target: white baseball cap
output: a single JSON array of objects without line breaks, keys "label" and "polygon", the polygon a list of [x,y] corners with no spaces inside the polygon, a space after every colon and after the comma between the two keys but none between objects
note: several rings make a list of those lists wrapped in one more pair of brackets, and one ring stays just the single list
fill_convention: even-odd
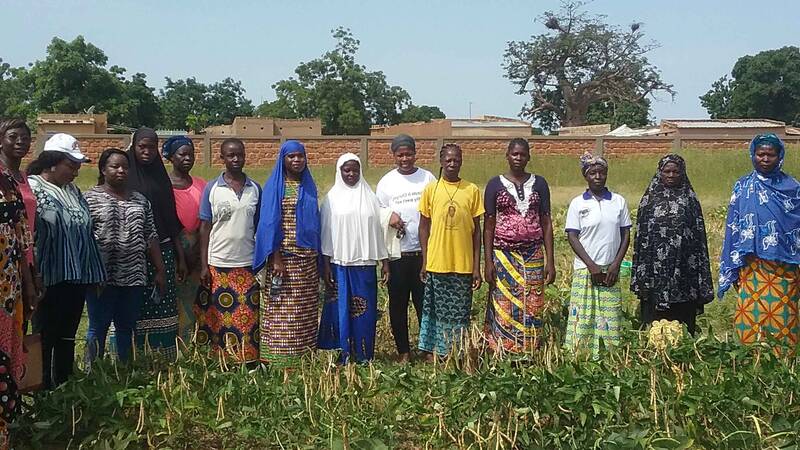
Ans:
[{"label": "white baseball cap", "polygon": [[84,155],[79,148],[79,144],[75,137],[65,133],[56,133],[46,141],[44,145],[43,151],[55,151],[64,153],[73,161],[81,163],[87,163],[92,161]]}]

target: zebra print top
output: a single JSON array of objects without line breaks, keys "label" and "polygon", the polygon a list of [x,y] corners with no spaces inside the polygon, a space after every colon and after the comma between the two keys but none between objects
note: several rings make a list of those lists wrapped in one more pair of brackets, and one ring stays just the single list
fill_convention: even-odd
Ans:
[{"label": "zebra print top", "polygon": [[151,207],[149,202],[140,192],[132,191],[127,200],[121,200],[109,194],[99,185],[84,193],[93,221],[93,232],[100,248],[107,274],[107,284],[114,286],[147,286],[147,250],[150,242],[158,239]]}]

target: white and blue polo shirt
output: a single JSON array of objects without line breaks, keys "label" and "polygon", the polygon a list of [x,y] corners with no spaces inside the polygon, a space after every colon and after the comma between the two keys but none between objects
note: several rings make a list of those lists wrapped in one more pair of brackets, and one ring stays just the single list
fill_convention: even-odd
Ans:
[{"label": "white and blue polo shirt", "polygon": [[[621,230],[632,226],[629,212],[625,199],[621,196],[606,189],[599,200],[588,190],[573,199],[570,203],[566,218],[565,231],[578,233],[579,240],[589,256],[597,265],[602,266],[611,264],[615,258],[621,244]],[[574,269],[583,269],[587,266],[577,255],[574,260]]]},{"label": "white and blue polo shirt", "polygon": [[258,221],[260,210],[261,187],[246,175],[244,187],[239,195],[224,182],[224,173],[206,185],[200,204],[199,218],[203,221],[211,223],[212,227],[210,233],[208,249],[208,265],[223,268],[231,268],[250,267],[253,261],[255,241],[255,233]]}]

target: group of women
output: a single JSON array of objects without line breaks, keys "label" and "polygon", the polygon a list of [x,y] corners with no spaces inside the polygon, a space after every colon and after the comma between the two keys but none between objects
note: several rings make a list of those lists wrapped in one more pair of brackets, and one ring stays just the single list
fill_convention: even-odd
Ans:
[{"label": "group of women", "polygon": [[[483,196],[477,186],[459,176],[464,154],[456,143],[442,146],[439,177],[416,165],[416,144],[411,136],[399,135],[390,143],[396,166],[372,189],[363,176],[360,157],[347,152],[336,162],[334,187],[320,200],[302,142],[284,141],[270,177],[262,187],[244,173],[246,153],[243,141],[227,138],[218,149],[225,170],[209,183],[190,174],[195,160],[193,140],[175,136],[161,143],[155,131],[143,127],[133,134],[128,150],[106,149],[98,160],[98,185],[83,193],[73,184],[81,164],[89,162],[74,136],[54,134],[24,173],[20,167],[31,146],[31,132],[23,120],[0,121],[0,262],[3,308],[0,318],[0,426],[5,426],[17,410],[16,384],[24,372],[23,330],[28,318],[41,335],[45,385],[52,389],[65,381],[73,371],[75,337],[85,301],[88,305],[87,366],[104,354],[107,339],[119,360],[128,361],[139,348],[175,359],[180,339],[207,346],[227,360],[291,367],[297,358],[316,349],[337,349],[341,362],[364,362],[374,358],[379,280],[388,287],[390,323],[400,362],[411,358],[407,311],[412,303],[420,326],[418,349],[428,358],[445,357],[467,337],[473,293],[486,280],[489,290],[483,336],[495,352],[531,351],[541,345],[545,286],[555,281],[554,238],[549,187],[544,177],[526,171],[531,152],[526,139],[512,139],[506,153],[509,171],[488,181]],[[759,135],[749,147],[754,170],[734,184],[723,245],[718,292],[720,298],[733,284],[739,291],[734,327],[743,343],[772,337],[794,345],[800,333],[797,314],[800,248],[800,183],[782,171],[785,148],[775,135]],[[642,324],[661,319],[681,321],[695,334],[697,316],[714,296],[702,210],[680,155],[663,157],[637,209],[631,289],[640,299]],[[630,244],[632,223],[625,199],[607,189],[608,161],[586,153],[579,163],[588,188],[570,202],[564,230],[575,254],[565,346],[597,355],[602,345],[619,343],[621,330],[620,267]]]}]

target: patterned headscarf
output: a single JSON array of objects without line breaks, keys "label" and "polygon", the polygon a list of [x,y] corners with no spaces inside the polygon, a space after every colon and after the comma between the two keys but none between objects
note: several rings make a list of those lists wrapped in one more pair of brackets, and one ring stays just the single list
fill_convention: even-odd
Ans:
[{"label": "patterned headscarf", "polygon": [[601,156],[595,156],[587,151],[580,157],[581,171],[582,175],[584,176],[591,166],[599,165],[605,168],[608,168],[608,161]]},{"label": "patterned headscarf", "polygon": [[[630,289],[643,301],[654,302],[656,311],[668,310],[672,304],[694,301],[702,311],[702,305],[713,300],[713,288],[703,214],[700,204],[688,178],[684,159],[678,155],[668,154],[659,161],[657,170],[640,202],[637,217],[637,230],[634,244],[633,267]],[[661,172],[668,163],[676,164],[681,174],[680,183],[673,187],[666,186],[661,179]]]},{"label": "patterned headscarf", "polygon": [[[800,183],[794,178],[781,171],[785,154],[784,143],[774,134],[757,135],[751,143],[749,150],[754,169],[751,173],[739,179],[734,185],[728,209],[723,247],[720,259],[719,289],[717,293],[720,298],[739,277],[739,268],[746,264],[746,256],[753,255],[761,259],[791,264],[800,264]],[[767,144],[774,148],[778,153],[779,162],[770,173],[761,173],[756,169],[755,154],[757,148]]]},{"label": "patterned headscarf", "polygon": [[768,133],[755,136],[751,143],[750,152],[751,160],[754,166],[756,165],[755,156],[756,150],[760,147],[770,147],[774,149],[778,152],[778,156],[779,162],[770,174],[761,174],[767,176],[774,173],[776,174],[781,171],[784,162],[785,150],[783,142],[773,133]]},{"label": "patterned headscarf", "polygon": [[163,143],[161,153],[164,158],[168,159],[177,152],[180,147],[187,145],[194,149],[193,141],[186,136],[172,136]]}]

